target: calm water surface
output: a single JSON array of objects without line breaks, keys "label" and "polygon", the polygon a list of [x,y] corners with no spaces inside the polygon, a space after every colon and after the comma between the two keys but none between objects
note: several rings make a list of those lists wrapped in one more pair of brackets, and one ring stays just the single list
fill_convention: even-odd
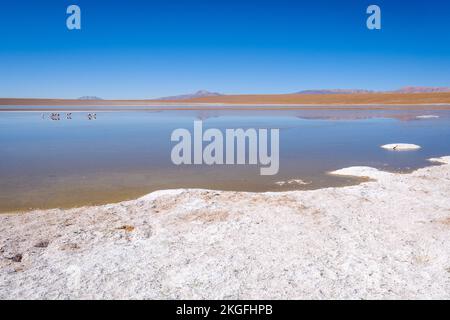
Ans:
[{"label": "calm water surface", "polygon": [[[182,111],[97,112],[97,120],[88,120],[87,111],[73,113],[71,120],[66,119],[65,112],[60,112],[62,120],[54,121],[49,118],[50,113],[34,112],[0,112],[0,212],[43,208],[66,207],[105,203],[135,198],[155,190],[187,187],[226,190],[265,191],[280,191],[296,189],[310,189],[359,183],[357,179],[329,176],[328,171],[355,165],[371,166],[391,171],[407,171],[429,165],[427,158],[446,155],[450,155],[450,111],[444,111],[263,111]],[[203,128],[280,128],[280,170],[276,176],[259,176],[259,166],[229,166],[225,165],[203,166],[176,166],[171,163],[170,153],[174,144],[170,140],[171,132],[178,127],[192,130],[194,120],[203,120]],[[423,146],[419,151],[394,152],[381,149],[379,145],[397,142],[413,143]],[[279,186],[276,182],[299,178],[309,184]],[[437,114],[439,119],[416,119],[416,115]]]}]

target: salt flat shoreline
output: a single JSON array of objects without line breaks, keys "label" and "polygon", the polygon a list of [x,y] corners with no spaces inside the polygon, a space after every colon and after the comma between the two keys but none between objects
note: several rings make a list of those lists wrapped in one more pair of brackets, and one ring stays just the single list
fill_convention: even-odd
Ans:
[{"label": "salt flat shoreline", "polygon": [[370,181],[355,186],[304,191],[257,193],[185,189],[158,191],[135,200],[114,204],[65,210],[38,210],[23,214],[0,214],[0,299],[80,299],[130,298],[161,299],[337,299],[395,299],[450,299],[450,157],[433,159],[443,165],[422,168],[408,174],[390,173],[367,167],[354,167],[337,170],[334,174],[368,177]]},{"label": "salt flat shoreline", "polygon": [[82,104],[70,104],[52,105],[30,104],[4,105],[0,104],[0,112],[50,112],[54,111],[67,112],[113,112],[154,111],[178,111],[189,110],[193,111],[204,110],[223,110],[242,111],[265,110],[269,111],[286,110],[325,110],[339,110],[362,111],[378,110],[407,111],[429,110],[431,111],[450,110],[450,103],[431,103],[377,104],[336,104],[332,103],[320,104],[274,104],[260,103],[256,104],[244,103],[189,103],[185,102],[175,103],[151,103],[133,104],[128,103],[120,104],[100,104],[96,105]]},{"label": "salt flat shoreline", "polygon": [[209,96],[180,99],[130,99],[90,100],[51,98],[0,98],[0,105],[5,106],[23,105],[32,106],[137,106],[160,105],[192,105],[194,104],[207,106],[228,105],[232,106],[241,105],[270,105],[274,106],[279,105],[314,105],[318,106],[335,105],[343,106],[350,105],[417,105],[450,104],[450,92],[395,93],[393,92],[388,93],[384,93],[332,94],[259,94],[230,95]]}]

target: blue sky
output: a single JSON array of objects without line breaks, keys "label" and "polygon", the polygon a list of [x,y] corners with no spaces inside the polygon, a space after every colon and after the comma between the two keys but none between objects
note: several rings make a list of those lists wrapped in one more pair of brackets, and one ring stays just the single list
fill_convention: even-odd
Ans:
[{"label": "blue sky", "polygon": [[[372,1],[350,0],[317,0],[313,1],[261,0],[257,1],[213,0],[129,0],[125,1],[103,0],[16,1],[6,0],[0,3],[0,97],[28,97],[75,98],[86,95],[94,95],[106,98],[149,98],[191,92],[202,89],[230,94],[249,93],[289,93],[307,89],[328,88],[363,88],[377,90],[389,90],[408,85],[433,86],[450,86],[450,2],[446,0],[409,1],[405,0]],[[382,30],[371,31],[366,28],[366,7],[371,4],[378,4],[382,11]],[[80,5],[82,13],[82,30],[69,31],[66,27],[66,7],[72,4]]]}]

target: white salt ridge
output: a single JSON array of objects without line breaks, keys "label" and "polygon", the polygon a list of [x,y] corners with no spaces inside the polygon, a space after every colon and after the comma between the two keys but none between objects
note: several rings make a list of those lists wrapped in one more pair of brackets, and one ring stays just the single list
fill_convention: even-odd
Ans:
[{"label": "white salt ridge", "polygon": [[257,193],[186,189],[159,191],[135,200],[102,206],[68,209],[38,210],[23,214],[0,215],[0,299],[268,299],[450,299],[450,157],[434,158],[443,165],[423,168],[407,174],[388,173],[367,167],[355,167],[338,170],[333,173],[371,177],[371,181],[354,186],[305,191]]},{"label": "white salt ridge", "polygon": [[381,148],[382,148],[395,151],[400,151],[417,150],[421,148],[419,145],[403,143],[392,143],[394,144],[390,144],[382,145]]},{"label": "white salt ridge", "polygon": [[450,164],[450,156],[446,156],[444,157],[436,158],[432,158],[428,159],[428,161],[437,163],[446,164]]},{"label": "white salt ridge", "polygon": [[363,177],[377,179],[390,175],[392,173],[381,171],[375,168],[362,166],[353,166],[355,167],[350,167],[330,172],[330,174],[344,176]]}]

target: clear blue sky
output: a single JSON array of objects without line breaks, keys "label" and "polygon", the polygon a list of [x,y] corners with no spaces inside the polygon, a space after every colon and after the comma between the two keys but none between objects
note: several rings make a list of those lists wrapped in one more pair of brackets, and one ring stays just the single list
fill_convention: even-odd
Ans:
[{"label": "clear blue sky", "polygon": [[[85,95],[94,95],[106,98],[149,98],[190,92],[202,89],[227,93],[288,93],[306,89],[325,88],[362,88],[378,90],[394,89],[405,85],[436,86],[450,86],[450,1],[444,0],[409,1],[405,0],[378,0],[374,1],[340,0],[289,1],[283,0],[260,1],[232,0],[140,0],[115,1],[111,0],[45,0],[0,2],[0,97],[50,97],[75,98]],[[82,12],[82,30],[70,32],[66,27],[66,7],[71,4],[80,5]],[[366,28],[366,7],[371,4],[378,4],[382,10],[382,31],[371,31]]]}]

